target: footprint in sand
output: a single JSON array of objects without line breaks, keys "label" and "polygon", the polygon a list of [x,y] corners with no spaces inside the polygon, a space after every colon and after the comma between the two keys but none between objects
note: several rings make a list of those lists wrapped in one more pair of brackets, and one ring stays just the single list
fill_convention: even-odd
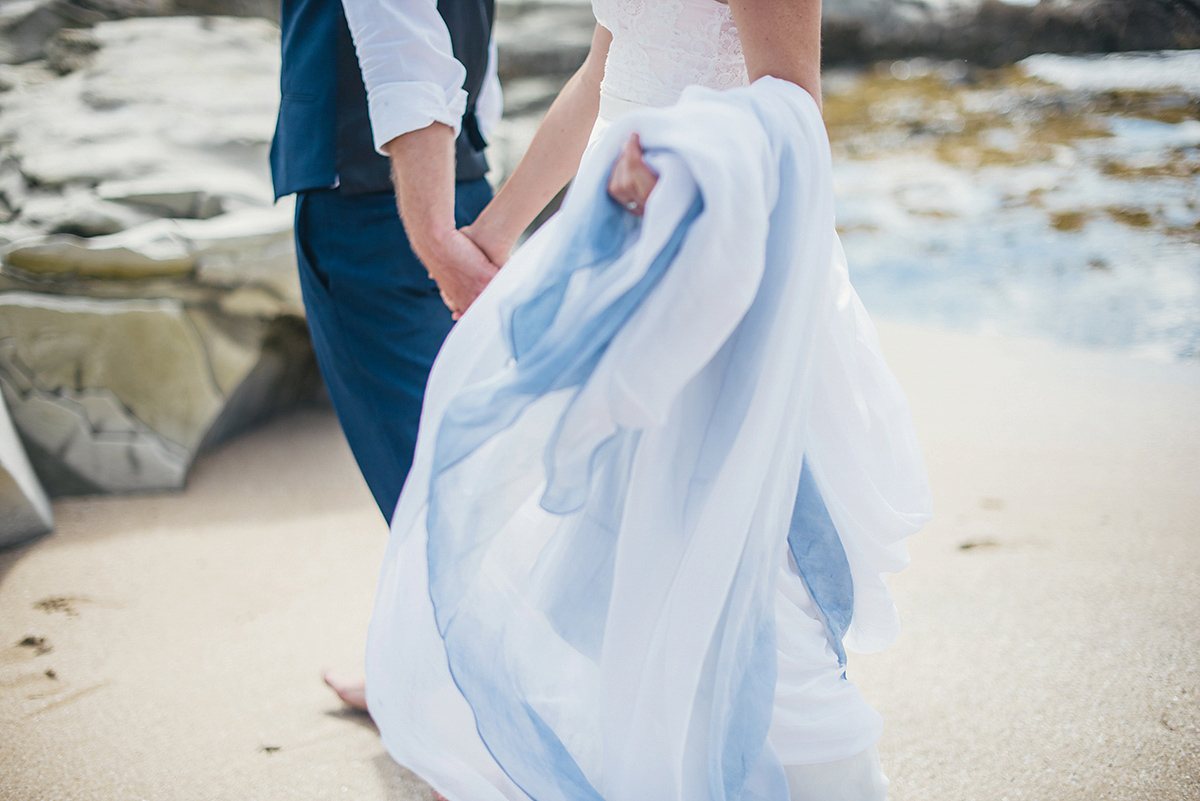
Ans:
[{"label": "footprint in sand", "polygon": [[13,645],[0,651],[0,665],[23,664],[52,651],[53,647],[46,638],[34,635],[29,635]]},{"label": "footprint in sand", "polygon": [[0,650],[0,708],[7,709],[8,713],[20,710],[25,701],[26,715],[37,714],[70,702],[91,692],[94,688],[79,689],[72,686],[72,682],[64,679],[55,668],[49,666],[44,656],[54,650],[45,636],[29,635],[19,641]]},{"label": "footprint in sand", "polygon": [[54,669],[49,668],[39,672],[25,673],[6,679],[0,679],[0,691],[13,691],[23,695],[26,700],[36,700],[56,696],[69,688],[69,684],[61,680]]},{"label": "footprint in sand", "polygon": [[990,540],[980,540],[976,541],[972,540],[961,542],[958,546],[959,550],[968,550],[980,548],[989,548],[998,546],[997,542]]},{"label": "footprint in sand", "polygon": [[32,649],[34,656],[39,656],[51,651],[53,647],[44,637],[33,635],[26,637],[17,644],[17,647]]},{"label": "footprint in sand", "polygon": [[54,596],[37,601],[32,607],[50,614],[57,613],[63,613],[69,616],[79,616],[79,605],[89,603],[91,599],[80,596]]}]

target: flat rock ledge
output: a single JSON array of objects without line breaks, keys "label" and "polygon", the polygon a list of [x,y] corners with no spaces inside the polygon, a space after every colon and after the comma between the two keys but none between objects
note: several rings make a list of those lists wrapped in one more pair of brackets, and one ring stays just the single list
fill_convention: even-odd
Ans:
[{"label": "flat rock ledge", "polygon": [[[279,411],[317,397],[320,383],[305,323],[295,267],[291,202],[274,203],[266,161],[278,99],[278,29],[262,19],[172,17],[104,22],[89,30],[63,31],[51,40],[51,51],[75,54],[56,66],[44,60],[6,69],[7,90],[0,94],[0,391],[33,470],[50,496],[181,489],[197,455]],[[0,523],[0,544],[33,528],[33,523]]]}]

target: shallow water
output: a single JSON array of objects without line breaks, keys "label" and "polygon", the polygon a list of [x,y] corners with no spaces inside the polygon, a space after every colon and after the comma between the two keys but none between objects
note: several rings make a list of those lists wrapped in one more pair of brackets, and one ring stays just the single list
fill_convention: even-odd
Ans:
[{"label": "shallow water", "polygon": [[826,78],[825,113],[833,144],[839,224],[855,283],[869,310],[883,316],[962,329],[1046,337],[1086,346],[1119,349],[1169,359],[1200,356],[1200,86],[1194,53],[1083,57],[1038,56],[1009,69],[986,72],[920,60],[883,65],[861,73],[829,73]]}]

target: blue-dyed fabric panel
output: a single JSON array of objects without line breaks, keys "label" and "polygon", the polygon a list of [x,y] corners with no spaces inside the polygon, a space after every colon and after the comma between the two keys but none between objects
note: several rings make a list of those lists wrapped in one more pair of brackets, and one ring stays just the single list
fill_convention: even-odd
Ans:
[{"label": "blue-dyed fabric panel", "polygon": [[[520,681],[506,670],[506,633],[459,604],[467,595],[458,566],[472,550],[482,548],[494,532],[487,530],[459,531],[447,522],[446,506],[464,501],[442,492],[443,480],[454,466],[512,423],[535,400],[555,391],[583,386],[617,332],[665,273],[704,206],[699,192],[672,235],[635,284],[592,317],[573,321],[562,336],[549,336],[575,273],[588,269],[602,276],[637,239],[641,223],[603,195],[589,203],[591,218],[577,222],[570,239],[540,283],[539,289],[505,315],[513,366],[500,380],[461,394],[451,402],[442,421],[435,446],[427,520],[430,590],[436,621],[444,639],[453,680],[472,707],[480,737],[507,775],[536,801],[597,801],[601,799],[552,727],[525,700]],[[559,585],[559,615],[547,615],[552,627],[583,654],[599,656],[607,594],[582,595],[581,586],[603,584],[611,571],[611,548],[580,549],[596,560],[596,572],[579,586]],[[592,454],[590,475],[578,486],[555,484],[551,475],[541,504],[548,512],[565,514],[579,509],[593,490],[610,497],[624,497],[635,434],[621,431]],[[620,516],[593,521],[592,532],[615,529]]]},{"label": "blue-dyed fabric panel", "polygon": [[853,584],[848,560],[842,543],[806,459],[802,470],[788,536],[789,550],[823,618],[840,664],[845,665],[846,657],[843,641],[852,619],[854,596]]}]

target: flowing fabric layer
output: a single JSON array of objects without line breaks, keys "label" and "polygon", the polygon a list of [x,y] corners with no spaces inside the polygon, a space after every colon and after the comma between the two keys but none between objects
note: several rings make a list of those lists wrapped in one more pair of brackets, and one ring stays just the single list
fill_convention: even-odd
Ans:
[{"label": "flowing fabric layer", "polygon": [[[884,647],[896,633],[896,614],[880,573],[904,567],[904,540],[929,518],[929,492],[904,396],[883,362],[872,327],[851,287],[834,231],[828,142],[813,99],[793,84],[766,78],[745,89],[719,93],[693,88],[670,110],[634,114],[618,122],[592,147],[560,212],[519,251],[451,333],[430,377],[414,466],[397,509],[368,640],[368,702],[390,752],[453,799],[786,799],[787,789],[776,745],[794,762],[840,760],[878,734],[865,719],[842,721],[831,703],[827,731],[797,733],[804,711],[776,709],[788,692],[808,704],[812,688],[785,686],[800,628],[783,619],[811,599],[840,661],[842,636],[859,651]],[[624,213],[604,193],[607,174],[623,141],[637,129],[660,179],[641,220]],[[828,698],[846,693],[836,677]]]}]

